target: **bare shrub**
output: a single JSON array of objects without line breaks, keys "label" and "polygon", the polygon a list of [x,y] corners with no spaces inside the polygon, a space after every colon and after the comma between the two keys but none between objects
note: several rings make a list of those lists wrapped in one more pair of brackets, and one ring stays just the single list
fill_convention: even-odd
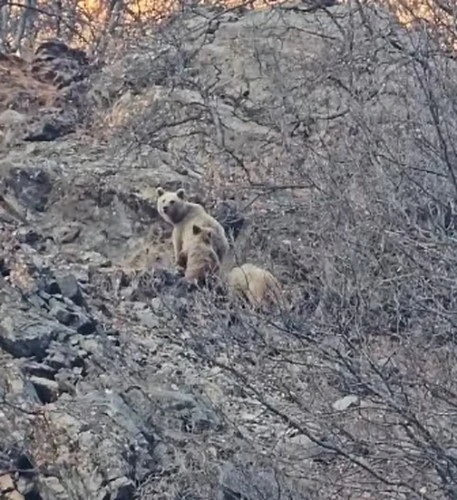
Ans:
[{"label": "bare shrub", "polygon": [[[246,260],[273,257],[291,291],[291,308],[278,316],[259,316],[240,311],[236,322],[226,320],[231,315],[212,305],[214,299],[193,301],[190,318],[181,318],[185,345],[211,366],[220,369],[230,382],[227,390],[234,408],[222,407],[242,436],[290,482],[293,477],[309,488],[308,492],[323,498],[455,498],[457,473],[453,447],[456,415],[455,275],[455,153],[456,63],[422,24],[404,32],[390,14],[372,3],[348,2],[350,6],[319,15],[322,58],[283,57],[287,39],[305,28],[294,25],[285,6],[272,11],[284,21],[283,45],[270,48],[267,84],[273,96],[264,102],[230,101],[235,114],[268,128],[269,136],[245,146],[227,139],[229,132],[224,107],[210,104],[228,97],[210,83],[212,74],[208,63],[208,80],[185,80],[195,94],[189,105],[198,115],[186,115],[189,122],[188,137],[197,134],[199,155],[175,148],[176,159],[184,162],[183,151],[203,166],[214,155],[226,169],[213,193],[243,188],[252,224],[243,254]],[[268,47],[268,20],[251,28],[265,36],[244,45],[266,59],[256,42]],[[262,417],[246,416],[248,406],[262,409]],[[142,135],[137,144],[149,142],[159,134]],[[307,457],[305,442],[320,450]],[[294,455],[293,444],[302,435],[298,455]],[[294,68],[293,79],[285,78],[292,62]],[[168,132],[162,145],[174,135]]]}]

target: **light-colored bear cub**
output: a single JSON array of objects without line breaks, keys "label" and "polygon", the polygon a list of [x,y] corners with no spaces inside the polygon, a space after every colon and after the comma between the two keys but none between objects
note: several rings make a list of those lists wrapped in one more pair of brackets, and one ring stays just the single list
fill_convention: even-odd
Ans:
[{"label": "light-colored bear cub", "polygon": [[201,228],[212,228],[211,245],[221,263],[229,250],[228,241],[223,227],[216,219],[206,212],[204,208],[199,204],[188,202],[185,198],[185,193],[184,189],[179,189],[175,192],[166,191],[162,188],[158,186],[157,191],[158,198],[157,201],[157,211],[164,220],[173,225],[172,241],[173,242],[175,262],[179,267],[186,268],[188,256],[189,246],[193,238],[193,226],[196,225]]},{"label": "light-colored bear cub", "polygon": [[187,257],[187,264],[185,274],[186,280],[201,283],[205,283],[209,277],[217,275],[220,269],[220,261],[212,246],[213,229],[209,228],[204,228],[194,224],[192,228],[192,236],[189,242]]},{"label": "light-colored bear cub", "polygon": [[249,263],[246,263],[241,266],[233,268],[227,275],[227,281],[230,289],[239,296],[247,300],[253,307],[260,307],[263,303],[276,304],[280,301],[281,293],[281,288],[277,279],[268,271]]}]

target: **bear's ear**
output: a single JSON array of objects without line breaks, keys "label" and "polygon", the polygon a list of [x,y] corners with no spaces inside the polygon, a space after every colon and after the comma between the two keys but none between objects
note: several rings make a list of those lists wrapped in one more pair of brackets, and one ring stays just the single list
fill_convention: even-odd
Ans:
[{"label": "bear's ear", "polygon": [[185,196],[185,190],[182,188],[181,188],[176,191],[176,193],[177,197],[183,200],[184,200]]},{"label": "bear's ear", "polygon": [[197,225],[194,224],[193,227],[193,234],[196,235],[200,234],[202,232],[202,228]]},{"label": "bear's ear", "polygon": [[162,196],[165,192],[163,188],[161,187],[157,187],[156,192],[157,196]]}]

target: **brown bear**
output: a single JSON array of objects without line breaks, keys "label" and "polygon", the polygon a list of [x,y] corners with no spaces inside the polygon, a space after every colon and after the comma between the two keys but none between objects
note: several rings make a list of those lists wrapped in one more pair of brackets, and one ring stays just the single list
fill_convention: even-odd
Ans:
[{"label": "brown bear", "polygon": [[162,188],[158,186],[157,191],[158,198],[157,201],[157,209],[160,215],[164,220],[173,225],[172,241],[173,242],[175,262],[179,267],[186,268],[189,244],[193,238],[193,226],[196,225],[201,228],[212,228],[211,245],[221,264],[229,249],[229,244],[223,227],[216,219],[206,212],[204,208],[198,204],[186,201],[184,188],[179,189],[175,192],[166,191]]},{"label": "brown bear", "polygon": [[277,279],[268,271],[249,263],[246,263],[241,266],[233,268],[227,275],[227,280],[229,288],[237,295],[247,300],[253,307],[260,307],[263,303],[276,304],[280,301],[281,291],[280,285]]},{"label": "brown bear", "polygon": [[185,280],[196,282],[197,284],[206,283],[209,277],[217,275],[220,269],[220,261],[212,245],[212,240],[214,232],[213,228],[205,228],[193,223],[192,230],[192,235],[189,239],[187,257],[187,264],[185,272]]}]

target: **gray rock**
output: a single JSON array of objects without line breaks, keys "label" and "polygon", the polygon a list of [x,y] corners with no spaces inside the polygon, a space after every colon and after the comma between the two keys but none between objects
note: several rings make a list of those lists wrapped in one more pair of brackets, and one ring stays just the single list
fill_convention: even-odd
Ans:
[{"label": "gray rock", "polygon": [[150,300],[150,306],[155,315],[156,314],[163,315],[164,311],[165,313],[166,308],[161,297],[156,297]]},{"label": "gray rock", "polygon": [[83,305],[83,299],[82,295],[81,290],[75,277],[71,274],[56,279],[58,285],[60,289],[61,294],[71,300],[76,304],[80,306]]},{"label": "gray rock", "polygon": [[54,344],[49,350],[48,354],[46,358],[46,362],[53,368],[57,370],[64,368],[71,368],[75,364],[75,360],[78,357],[76,352],[72,348],[65,346],[61,346],[58,344]]},{"label": "gray rock", "polygon": [[75,223],[73,224],[69,224],[61,228],[57,228],[54,232],[54,236],[59,243],[63,244],[72,242],[77,239],[80,234],[82,229],[80,224]]},{"label": "gray rock", "polygon": [[26,360],[22,365],[23,372],[40,377],[43,377],[48,379],[53,378],[57,371],[56,369],[44,363],[39,363],[34,361]]},{"label": "gray rock", "polygon": [[3,474],[1,475],[0,476],[0,493],[4,493],[12,491],[16,489],[12,478],[11,475],[7,474]]},{"label": "gray rock", "polygon": [[[46,285],[45,289],[40,295],[45,299],[49,299],[51,295],[56,295],[61,293],[59,285],[57,281],[55,280],[50,280]],[[45,295],[47,296],[43,296],[43,293],[47,294]]]},{"label": "gray rock", "polygon": [[[71,477],[65,475],[60,480],[65,490],[75,486],[72,482],[75,477],[79,478],[76,486],[82,498],[102,498],[108,494],[110,498],[131,499],[134,491],[131,486],[143,478],[145,474],[153,470],[155,460],[154,455],[154,439],[147,433],[141,418],[125,403],[121,397],[109,391],[91,391],[64,401],[63,397],[48,406],[49,422],[56,428],[65,430],[65,434],[71,439],[77,439],[80,460],[75,466]],[[55,453],[64,453],[64,449]]]},{"label": "gray rock", "polygon": [[94,320],[85,314],[79,311],[69,310],[67,306],[58,302],[54,301],[50,302],[52,305],[50,312],[61,323],[66,326],[70,326],[76,329],[77,332],[82,334],[87,335],[95,332],[97,326]]},{"label": "gray rock", "polygon": [[113,500],[130,500],[134,498],[135,490],[135,486],[132,480],[124,476],[123,477],[117,478],[109,482],[109,489],[112,494]]},{"label": "gray rock", "polygon": [[333,409],[337,411],[342,411],[346,410],[351,407],[359,404],[359,400],[358,396],[354,395],[348,395],[338,400],[332,404]]},{"label": "gray rock", "polygon": [[25,227],[24,228],[20,228],[17,232],[17,236],[18,240],[22,243],[25,243],[29,245],[33,245],[41,240],[41,235],[35,230],[31,228]]},{"label": "gray rock", "polygon": [[177,391],[172,391],[160,388],[156,388],[148,392],[148,396],[160,406],[161,410],[166,413],[174,413],[181,423],[181,429],[185,432],[199,433],[209,429],[218,429],[222,427],[222,422],[217,414],[203,403],[197,400],[194,396]]},{"label": "gray rock", "polygon": [[149,328],[159,328],[160,326],[160,321],[158,317],[152,311],[148,310],[143,310],[145,311],[138,311],[137,310],[136,315],[141,322],[142,323]]},{"label": "gray rock", "polygon": [[47,302],[41,297],[37,294],[32,294],[32,295],[28,297],[28,301],[35,307],[38,308],[47,309]]},{"label": "gray rock", "polygon": [[41,488],[40,491],[40,495],[43,500],[68,500],[68,494],[61,482],[57,477],[50,476],[46,476],[40,479],[40,484]]},{"label": "gray rock", "polygon": [[48,172],[43,169],[35,168],[26,169],[22,168],[15,168],[10,170],[10,174],[8,180],[8,184],[12,187],[16,199],[29,208],[40,212],[44,211],[50,194],[52,190],[53,182]]},{"label": "gray rock", "polygon": [[80,347],[87,353],[97,354],[102,355],[103,353],[103,349],[101,344],[96,339],[92,338],[83,338],[79,343]]},{"label": "gray rock", "polygon": [[33,385],[40,399],[44,403],[50,403],[56,401],[58,397],[59,393],[59,386],[56,381],[41,377],[35,376],[31,376],[29,380]]},{"label": "gray rock", "polygon": [[89,264],[95,267],[99,267],[103,268],[110,267],[112,264],[111,260],[99,253],[94,251],[89,251],[91,252],[86,252],[82,254],[81,261],[89,265]]},{"label": "gray rock", "polygon": [[50,312],[59,322],[67,326],[69,326],[76,322],[78,316],[74,312],[70,311],[64,306],[58,303],[51,306]]},{"label": "gray rock", "polygon": [[76,328],[77,332],[83,335],[89,335],[95,332],[97,327],[96,323],[89,317],[86,315],[78,312],[77,317],[77,321]]},{"label": "gray rock", "polygon": [[280,498],[284,492],[279,491],[278,482],[274,471],[265,469],[245,469],[237,468],[231,464],[227,464],[222,470],[220,480],[220,490],[218,494],[217,500],[236,500],[240,499],[247,500],[262,500],[276,498]]},{"label": "gray rock", "polygon": [[64,327],[37,314],[32,312],[25,312],[18,310],[14,311],[10,309],[6,311],[4,307],[0,307],[0,347],[11,354],[16,357],[34,357],[41,360],[44,357],[51,342],[58,334],[64,331]]},{"label": "gray rock", "polygon": [[448,447],[446,451],[446,456],[450,459],[455,463],[457,464],[457,448],[455,447]]},{"label": "gray rock", "polygon": [[325,456],[333,456],[333,452],[316,443],[304,434],[299,434],[291,437],[286,437],[278,444],[277,449],[279,454],[289,460],[294,460],[299,461],[304,464],[306,460],[312,460],[319,459]]}]

